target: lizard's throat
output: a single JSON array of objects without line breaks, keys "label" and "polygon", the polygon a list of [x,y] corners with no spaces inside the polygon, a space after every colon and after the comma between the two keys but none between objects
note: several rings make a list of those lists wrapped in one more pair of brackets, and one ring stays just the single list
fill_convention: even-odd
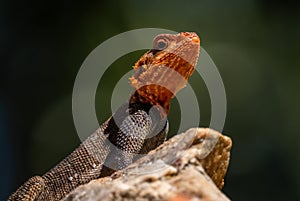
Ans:
[{"label": "lizard's throat", "polygon": [[171,100],[174,95],[172,92],[164,87],[156,85],[152,84],[154,85],[147,85],[140,88],[136,90],[130,99],[130,103],[134,103],[138,102],[146,104],[150,104],[154,106],[158,106],[162,109],[164,110],[160,112],[165,114],[160,114],[163,116],[168,114],[169,113],[170,103]]}]

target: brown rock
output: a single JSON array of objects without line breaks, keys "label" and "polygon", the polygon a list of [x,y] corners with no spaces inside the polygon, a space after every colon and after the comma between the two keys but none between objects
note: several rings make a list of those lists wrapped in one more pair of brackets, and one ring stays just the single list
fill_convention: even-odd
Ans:
[{"label": "brown rock", "polygon": [[142,201],[151,200],[185,201],[190,200],[196,200],[209,201],[216,200],[221,201],[229,200],[220,190],[224,184],[224,177],[226,173],[229,162],[231,144],[231,139],[217,132],[210,129],[198,128],[192,128],[185,132],[172,138],[154,150],[125,169],[115,173],[110,177],[101,178],[90,182],[77,188],[65,197],[64,201],[94,201],[101,200],[105,201],[116,200],[138,200]]}]

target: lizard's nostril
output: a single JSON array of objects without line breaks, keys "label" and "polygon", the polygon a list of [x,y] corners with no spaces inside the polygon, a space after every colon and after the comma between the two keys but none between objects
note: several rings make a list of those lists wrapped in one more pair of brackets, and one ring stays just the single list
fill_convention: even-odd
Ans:
[{"label": "lizard's nostril", "polygon": [[192,36],[192,41],[196,43],[199,43],[200,41],[198,36],[194,36],[193,38]]},{"label": "lizard's nostril", "polygon": [[182,32],[181,34],[186,37],[190,38],[193,42],[198,43],[200,43],[200,40],[197,34],[193,32]]}]

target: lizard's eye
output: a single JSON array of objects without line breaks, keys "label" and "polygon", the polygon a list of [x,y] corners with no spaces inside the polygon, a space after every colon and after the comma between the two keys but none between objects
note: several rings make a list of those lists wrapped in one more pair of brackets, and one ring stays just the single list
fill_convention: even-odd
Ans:
[{"label": "lizard's eye", "polygon": [[154,48],[158,50],[163,50],[167,48],[168,44],[167,40],[162,38],[160,39],[158,39],[155,44],[155,47]]}]

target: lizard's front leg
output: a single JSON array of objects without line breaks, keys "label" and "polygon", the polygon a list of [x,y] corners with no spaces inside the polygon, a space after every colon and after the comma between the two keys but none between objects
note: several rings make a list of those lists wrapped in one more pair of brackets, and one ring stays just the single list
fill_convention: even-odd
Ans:
[{"label": "lizard's front leg", "polygon": [[27,181],[20,187],[18,188],[16,192],[11,195],[8,199],[8,201],[33,201],[37,200],[37,199],[40,194],[44,189],[45,188],[45,184],[44,179],[40,176],[34,176]]}]

